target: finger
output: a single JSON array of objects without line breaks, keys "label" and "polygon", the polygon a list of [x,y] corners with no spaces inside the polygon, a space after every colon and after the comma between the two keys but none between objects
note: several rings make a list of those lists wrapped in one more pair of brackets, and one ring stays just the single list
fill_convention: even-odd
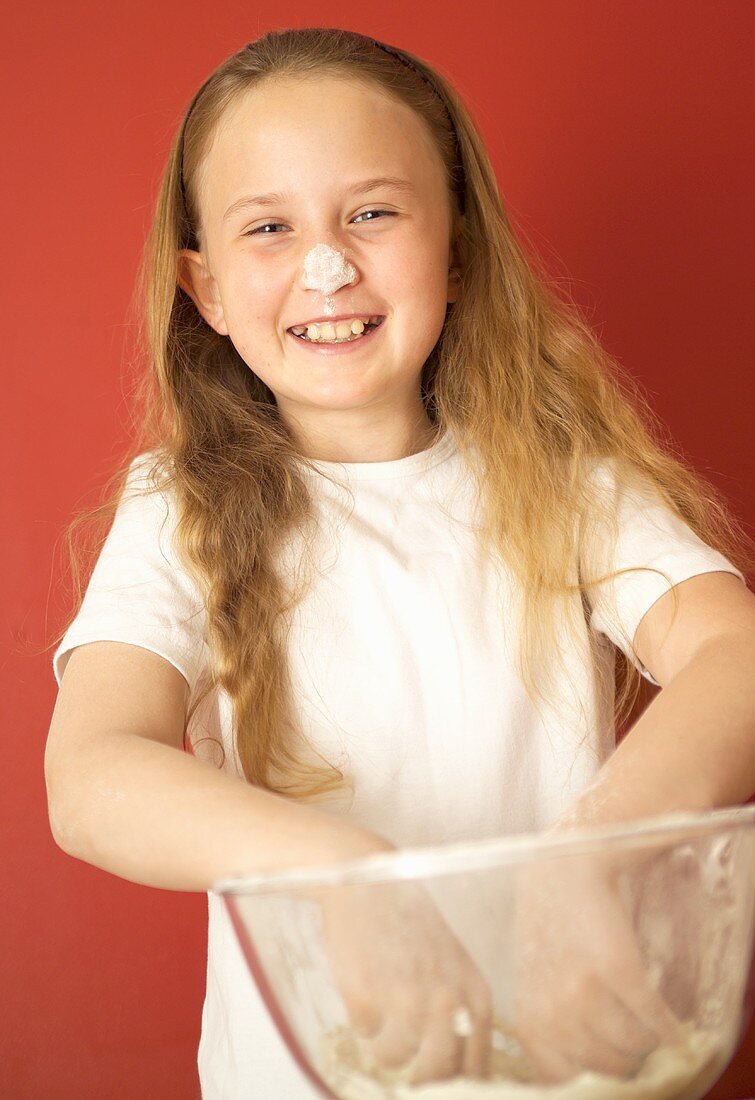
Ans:
[{"label": "finger", "polygon": [[522,1035],[517,1030],[516,1035],[526,1059],[536,1076],[537,1082],[551,1084],[566,1083],[583,1072],[582,1068],[567,1056],[554,1047],[539,1040],[532,1039]]},{"label": "finger", "polygon": [[420,1045],[424,1015],[419,997],[410,991],[392,997],[380,1029],[373,1038],[372,1049],[376,1061],[388,1068],[395,1068],[403,1065],[412,1059]]},{"label": "finger", "polygon": [[[538,1059],[538,1064],[544,1069],[549,1069],[547,1058],[550,1056],[569,1066],[560,1065],[558,1072],[565,1073],[568,1067],[569,1077],[586,1070],[612,1077],[627,1078],[636,1074],[642,1060],[622,1052],[593,1031],[584,1018],[570,1018],[563,1016],[557,1024],[551,1023],[547,1029],[540,1027],[535,1031],[527,1029],[521,1042],[523,1047]],[[552,1079],[562,1081],[569,1078],[562,1077]]]},{"label": "finger", "polygon": [[464,1039],[455,1034],[453,1028],[453,1012],[446,1003],[440,1005],[436,1004],[426,1020],[410,1084],[422,1084],[439,1080],[445,1080],[458,1076],[461,1070]]},{"label": "finger", "polygon": [[383,1016],[374,998],[370,997],[362,990],[350,990],[346,988],[342,988],[341,992],[348,1015],[350,1025],[357,1034],[365,1038],[371,1038],[379,1032],[383,1020]]},{"label": "finger", "polygon": [[631,965],[625,965],[616,975],[616,983],[612,989],[613,993],[634,1015],[640,1024],[652,1032],[661,1043],[672,1045],[683,1043],[685,1039],[685,1031],[681,1023],[665,1000],[652,985],[644,962],[638,951],[636,957],[630,960]]},{"label": "finger", "polygon": [[602,1041],[627,1057],[640,1061],[659,1046],[655,1031],[642,1022],[613,992],[606,988],[596,1010],[586,1022],[592,1032]]},{"label": "finger", "polygon": [[587,1070],[607,1076],[626,1079],[634,1076],[640,1067],[643,1059],[623,1053],[589,1028],[585,1023],[580,1028],[570,1032],[568,1036],[559,1043],[558,1052],[580,1067],[580,1071]]},{"label": "finger", "polygon": [[462,1048],[461,1071],[463,1076],[476,1079],[488,1079],[490,1075],[490,1064],[492,1049],[492,1035],[494,1020],[494,1003],[491,988],[481,973],[473,983],[467,984],[462,995],[462,1001],[468,1006],[470,1029],[469,1034],[462,1036],[465,1040]]},{"label": "finger", "polygon": [[640,1024],[651,1031],[663,1043],[673,1045],[684,1042],[685,1030],[667,1002],[656,989],[650,977],[647,964],[641,951],[633,929],[627,923],[617,925],[615,932],[620,938],[614,958],[613,965],[606,970],[612,992],[634,1015]]},{"label": "finger", "polygon": [[491,1071],[490,1065],[492,1048],[492,1014],[487,1014],[482,1018],[473,1016],[472,1033],[463,1044],[460,1071],[463,1076],[474,1079],[489,1079]]}]

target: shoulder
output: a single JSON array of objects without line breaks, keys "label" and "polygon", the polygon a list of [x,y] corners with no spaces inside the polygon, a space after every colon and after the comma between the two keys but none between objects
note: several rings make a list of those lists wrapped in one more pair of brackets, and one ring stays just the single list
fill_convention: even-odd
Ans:
[{"label": "shoulder", "polygon": [[170,480],[170,461],[165,451],[160,448],[156,448],[141,452],[132,458],[129,464],[126,480],[126,486],[130,489],[141,491],[159,489]]},{"label": "shoulder", "polygon": [[619,514],[628,510],[634,515],[641,517],[654,509],[669,509],[671,502],[661,486],[643,472],[640,468],[630,461],[612,456],[599,455],[590,457],[585,464],[582,485],[584,503],[588,511],[596,511],[604,517]]},{"label": "shoulder", "polygon": [[172,511],[174,502],[173,481],[170,458],[163,449],[153,449],[141,452],[131,459],[122,486],[120,497],[121,508],[126,505]]},{"label": "shoulder", "polygon": [[144,550],[147,544],[154,541],[163,554],[173,545],[178,518],[178,512],[169,461],[164,451],[155,449],[141,452],[132,458],[116,496],[115,512],[110,534],[110,541],[125,540],[128,545],[138,545]]}]

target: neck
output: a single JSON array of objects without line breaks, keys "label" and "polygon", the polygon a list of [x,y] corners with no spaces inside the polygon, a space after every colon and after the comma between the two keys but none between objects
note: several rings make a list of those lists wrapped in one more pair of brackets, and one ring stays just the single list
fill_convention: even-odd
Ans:
[{"label": "neck", "polygon": [[352,463],[386,462],[401,459],[428,449],[437,440],[437,429],[428,419],[423,408],[422,417],[413,422],[405,423],[391,419],[385,422],[372,420],[368,423],[350,425],[348,430],[341,425],[336,429],[335,418],[330,432],[323,428],[317,431],[305,429],[301,423],[289,424],[298,448],[305,457],[317,461]]}]

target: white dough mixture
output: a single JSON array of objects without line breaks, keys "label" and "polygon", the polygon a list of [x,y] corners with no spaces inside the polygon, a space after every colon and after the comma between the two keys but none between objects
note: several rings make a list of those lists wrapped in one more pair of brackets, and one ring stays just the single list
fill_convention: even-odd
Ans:
[{"label": "white dough mixture", "polygon": [[[626,1080],[588,1071],[563,1084],[537,1084],[530,1068],[522,1058],[494,1048],[491,1057],[491,1078],[484,1081],[460,1078],[417,1085],[408,1084],[414,1068],[410,1062],[399,1071],[390,1071],[376,1065],[370,1054],[370,1044],[347,1028],[335,1028],[325,1039],[319,1072],[338,1097],[348,1100],[454,1100],[679,1100],[699,1077],[704,1076],[704,1092],[724,1068],[731,1051],[731,1044],[724,1041],[720,1033],[695,1029],[692,1021],[683,1025],[686,1033],[684,1045],[660,1048],[650,1054],[635,1077]],[[711,1073],[715,1062],[717,1072]]]}]

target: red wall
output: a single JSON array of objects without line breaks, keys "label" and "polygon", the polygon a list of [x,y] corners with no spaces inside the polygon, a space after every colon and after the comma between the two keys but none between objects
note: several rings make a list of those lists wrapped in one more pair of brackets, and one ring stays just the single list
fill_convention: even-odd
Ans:
[{"label": "red wall", "polygon": [[[59,533],[75,509],[96,500],[96,490],[128,443],[123,362],[132,279],[171,133],[197,86],[224,56],[271,27],[341,24],[405,46],[435,63],[457,83],[484,133],[509,210],[586,307],[609,348],[644,388],[691,463],[717,483],[740,518],[751,522],[755,501],[752,443],[753,319],[746,290],[751,282],[753,180],[745,156],[751,118],[746,101],[755,6],[747,0],[701,3],[690,0],[517,0],[497,4],[425,2],[368,4],[343,4],[154,2],[44,4],[27,0],[5,12],[2,39],[3,149],[12,153],[2,177],[6,332],[3,406],[16,415],[1,434],[6,537],[1,544],[4,619],[11,632],[3,642],[3,794],[0,816],[4,932],[0,939],[0,1095],[16,1100],[183,1099],[199,1096],[194,1065],[205,968],[205,898],[135,886],[62,855],[50,839],[45,805],[42,752],[56,693],[47,645],[66,611]],[[710,1097],[720,1100],[755,1095],[755,1034],[751,1028],[742,1051]]]}]

